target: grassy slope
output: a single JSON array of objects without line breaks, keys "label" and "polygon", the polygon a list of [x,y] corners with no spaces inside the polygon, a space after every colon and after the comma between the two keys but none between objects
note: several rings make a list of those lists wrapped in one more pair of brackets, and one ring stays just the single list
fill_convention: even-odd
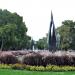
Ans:
[{"label": "grassy slope", "polygon": [[4,69],[0,69],[0,75],[75,75],[75,72],[70,72],[72,71],[68,72],[41,72],[31,71],[19,70],[10,70]]}]

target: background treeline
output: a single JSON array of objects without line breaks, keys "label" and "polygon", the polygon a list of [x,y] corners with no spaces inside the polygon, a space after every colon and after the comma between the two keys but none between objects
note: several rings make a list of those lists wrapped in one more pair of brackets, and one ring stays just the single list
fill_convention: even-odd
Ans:
[{"label": "background treeline", "polygon": [[[56,36],[58,32],[60,35],[60,42],[59,49],[62,50],[66,50],[70,49],[75,50],[75,22],[71,20],[67,20],[63,21],[61,26],[56,29]],[[45,38],[44,36],[43,38],[38,40],[37,43],[37,47],[40,49],[48,49],[48,47],[47,43],[48,45],[47,40],[48,34]],[[58,48],[57,47],[57,49],[58,49]]]},{"label": "background treeline", "polygon": [[[40,39],[37,41],[36,42],[33,38],[33,44],[31,38],[31,37],[27,35],[28,28],[26,26],[25,22],[23,22],[23,17],[19,15],[16,13],[12,13],[7,10],[4,10],[0,9],[0,50],[15,50],[28,49],[32,49],[32,45],[34,44],[35,48],[38,49],[42,50],[44,49],[48,49],[48,44],[47,42],[48,34],[46,35],[47,36]],[[56,36],[58,32],[60,35],[60,42],[59,49],[63,50],[62,49],[66,50],[71,49],[73,49],[74,51],[75,47],[75,22],[71,20],[67,20],[63,21],[61,26],[56,29]]]}]

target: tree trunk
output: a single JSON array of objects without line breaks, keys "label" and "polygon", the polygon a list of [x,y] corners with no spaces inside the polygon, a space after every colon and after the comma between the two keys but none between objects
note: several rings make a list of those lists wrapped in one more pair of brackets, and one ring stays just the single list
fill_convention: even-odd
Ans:
[{"label": "tree trunk", "polygon": [[1,52],[3,49],[3,35],[2,37],[2,41],[1,48]]}]

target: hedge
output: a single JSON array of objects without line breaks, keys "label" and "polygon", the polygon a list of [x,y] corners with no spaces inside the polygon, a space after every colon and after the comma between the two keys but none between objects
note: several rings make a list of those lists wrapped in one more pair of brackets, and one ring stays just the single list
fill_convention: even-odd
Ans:
[{"label": "hedge", "polygon": [[14,64],[19,63],[33,66],[42,66],[40,65],[45,66],[46,66],[50,64],[53,65],[63,66],[67,65],[68,67],[68,65],[73,66],[75,66],[75,51],[70,52],[68,51],[57,51],[53,53],[48,51],[40,51],[36,52],[30,51],[0,51],[0,63],[9,64]]},{"label": "hedge", "polygon": [[46,67],[42,66],[33,66],[22,64],[8,64],[10,65],[4,64],[0,64],[0,69],[12,69],[23,70],[36,71],[75,71],[75,66],[63,66],[51,65],[47,65]]}]

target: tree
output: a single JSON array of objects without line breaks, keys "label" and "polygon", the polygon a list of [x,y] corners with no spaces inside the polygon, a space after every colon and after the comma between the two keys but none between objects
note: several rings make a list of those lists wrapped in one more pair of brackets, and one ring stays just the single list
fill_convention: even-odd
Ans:
[{"label": "tree", "polygon": [[29,47],[28,44],[31,39],[31,37],[27,35],[27,30],[28,30],[24,22],[23,21],[23,17],[18,15],[17,13],[12,13],[6,10],[1,10],[0,8],[0,46],[2,50],[6,50],[11,49],[11,50],[24,49]]},{"label": "tree", "polygon": [[38,40],[37,43],[37,48],[43,50],[44,49],[48,49],[47,38],[48,37],[43,37],[43,38]]},{"label": "tree", "polygon": [[62,26],[58,28],[57,27],[57,31],[60,33],[61,39],[61,44],[60,45],[61,49],[66,49],[64,50],[71,49],[75,49],[75,32],[74,25],[75,27],[75,22],[74,22],[71,20],[66,20],[62,22]]},{"label": "tree", "polygon": [[11,47],[11,44],[12,46],[15,42],[14,43],[15,39],[15,36],[14,38],[15,34],[16,25],[10,24],[3,26],[0,27],[0,40],[1,50],[6,49]]}]

